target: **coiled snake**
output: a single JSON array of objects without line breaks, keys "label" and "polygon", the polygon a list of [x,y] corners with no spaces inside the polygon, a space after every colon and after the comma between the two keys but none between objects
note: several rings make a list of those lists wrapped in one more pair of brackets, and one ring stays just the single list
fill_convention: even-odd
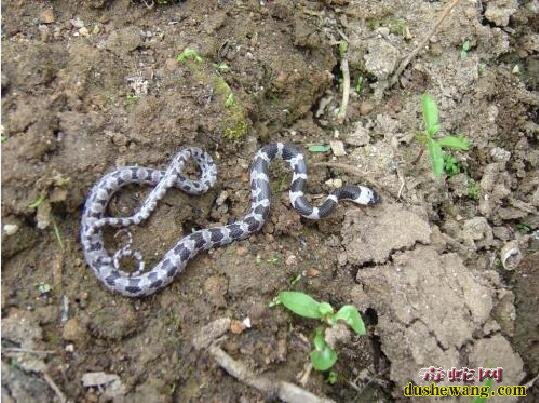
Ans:
[{"label": "coiled snake", "polygon": [[[215,184],[217,172],[215,164],[211,156],[201,149],[192,147],[180,149],[165,171],[135,166],[122,167],[102,177],[92,189],[85,203],[81,224],[81,241],[86,262],[93,270],[99,280],[109,289],[130,297],[140,297],[152,294],[169,284],[199,252],[248,238],[253,233],[261,229],[269,215],[271,194],[268,174],[270,161],[281,159],[287,162],[293,170],[293,177],[289,194],[290,202],[300,215],[312,219],[321,219],[333,211],[339,200],[348,200],[358,204],[375,204],[380,199],[375,191],[362,186],[344,186],[329,195],[319,207],[312,206],[304,196],[303,189],[307,179],[307,166],[302,152],[294,146],[278,143],[265,146],[257,151],[250,170],[251,206],[246,215],[228,225],[195,231],[178,241],[176,245],[166,253],[160,262],[149,271],[144,271],[144,263],[140,254],[131,250],[131,240],[111,257],[104,246],[103,229],[107,226],[123,228],[138,224],[147,219],[167,190],[172,187],[177,187],[190,194],[202,194]],[[130,184],[154,186],[137,213],[130,217],[105,217],[106,208],[113,194],[121,188]],[[202,173],[198,179],[192,180],[181,174],[189,158],[193,158]],[[133,257],[138,262],[138,268],[133,274],[120,270],[120,259],[127,256]]]}]

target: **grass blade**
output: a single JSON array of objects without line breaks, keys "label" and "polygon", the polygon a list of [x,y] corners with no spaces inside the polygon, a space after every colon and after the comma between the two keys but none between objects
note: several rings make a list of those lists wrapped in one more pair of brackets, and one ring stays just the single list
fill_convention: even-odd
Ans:
[{"label": "grass blade", "polygon": [[431,136],[437,133],[439,129],[438,124],[438,111],[436,103],[430,94],[426,93],[421,96],[421,102],[423,118],[426,132]]},{"label": "grass blade", "polygon": [[442,175],[444,167],[444,153],[441,147],[436,140],[429,139],[428,144],[428,148],[431,160],[433,172],[436,177],[440,177]]}]

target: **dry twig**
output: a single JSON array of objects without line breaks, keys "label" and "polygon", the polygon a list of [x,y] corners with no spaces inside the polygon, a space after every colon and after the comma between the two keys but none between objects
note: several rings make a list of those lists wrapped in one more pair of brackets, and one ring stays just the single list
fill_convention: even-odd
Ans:
[{"label": "dry twig", "polygon": [[399,78],[411,61],[425,46],[431,38],[435,35],[439,28],[450,12],[461,0],[451,0],[447,5],[440,16],[435,24],[427,35],[422,39],[418,45],[401,63],[389,81],[389,87],[393,86],[397,82]]},{"label": "dry twig", "polygon": [[335,401],[317,396],[289,382],[275,380],[262,376],[254,375],[245,365],[240,362],[233,360],[229,355],[214,344],[208,350],[219,365],[227,371],[230,375],[252,387],[266,394],[271,398],[277,397],[285,402],[292,403],[333,403]]}]

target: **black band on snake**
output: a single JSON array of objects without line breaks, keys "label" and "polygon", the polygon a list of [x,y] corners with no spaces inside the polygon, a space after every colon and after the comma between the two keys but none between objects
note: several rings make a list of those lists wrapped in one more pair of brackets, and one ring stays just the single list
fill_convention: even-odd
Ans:
[{"label": "black band on snake", "polygon": [[[165,171],[142,167],[132,166],[123,167],[104,176],[92,189],[85,204],[81,225],[81,241],[86,262],[93,270],[99,280],[109,289],[130,297],[140,297],[150,295],[168,285],[199,252],[245,239],[262,228],[270,212],[271,196],[269,178],[269,164],[277,158],[287,162],[293,170],[293,178],[289,193],[290,202],[301,216],[312,219],[321,219],[333,211],[340,200],[346,200],[363,205],[376,204],[379,200],[377,193],[363,186],[344,186],[332,193],[317,207],[311,205],[302,193],[307,181],[307,168],[303,153],[295,146],[277,143],[265,146],[257,152],[252,163],[250,172],[251,206],[246,215],[228,225],[196,231],[179,240],[175,246],[167,252],[161,261],[149,271],[144,271],[144,263],[139,252],[131,250],[131,240],[111,257],[106,250],[103,237],[103,228],[107,226],[124,228],[138,224],[147,219],[167,190],[173,186],[191,194],[205,193],[216,181],[217,170],[212,158],[203,150],[196,148],[183,148],[176,155]],[[154,187],[137,213],[130,217],[105,217],[106,208],[113,194],[127,184],[149,185]],[[199,179],[193,181],[181,174],[188,158],[193,158],[202,172]],[[131,256],[139,263],[136,272],[129,273],[120,269],[121,257]]]}]

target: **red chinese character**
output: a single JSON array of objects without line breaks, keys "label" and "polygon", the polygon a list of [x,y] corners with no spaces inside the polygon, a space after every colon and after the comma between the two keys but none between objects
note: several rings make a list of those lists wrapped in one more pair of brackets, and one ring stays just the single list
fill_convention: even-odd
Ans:
[{"label": "red chinese character", "polygon": [[472,369],[467,367],[463,367],[462,369],[463,373],[462,374],[462,378],[463,382],[474,382],[475,378],[475,369]]},{"label": "red chinese character", "polygon": [[498,367],[492,370],[492,378],[498,382],[498,383],[502,381],[503,373],[503,369],[502,367]]},{"label": "red chinese character", "polygon": [[428,381],[439,382],[445,379],[445,374],[446,376],[445,370],[441,367],[437,368],[433,366],[426,368],[421,368],[420,371],[420,379],[421,377],[424,381]]},{"label": "red chinese character", "polygon": [[491,378],[492,376],[491,369],[488,368],[478,367],[478,381],[481,382],[485,379],[487,378]]},{"label": "red chinese character", "polygon": [[449,371],[448,372],[448,380],[451,382],[458,382],[462,380],[462,370],[458,369],[455,367],[451,367]]}]

